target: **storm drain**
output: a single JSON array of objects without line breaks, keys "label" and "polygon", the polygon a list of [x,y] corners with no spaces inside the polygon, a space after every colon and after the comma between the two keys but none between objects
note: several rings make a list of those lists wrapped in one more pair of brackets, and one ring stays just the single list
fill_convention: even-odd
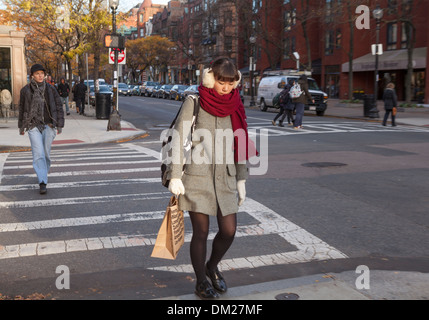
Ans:
[{"label": "storm drain", "polygon": [[276,301],[277,300],[297,300],[299,299],[299,295],[294,293],[282,293],[275,296]]},{"label": "storm drain", "polygon": [[348,165],[344,163],[330,162],[310,162],[308,163],[303,163],[302,166],[307,167],[323,168],[330,167],[339,167]]}]

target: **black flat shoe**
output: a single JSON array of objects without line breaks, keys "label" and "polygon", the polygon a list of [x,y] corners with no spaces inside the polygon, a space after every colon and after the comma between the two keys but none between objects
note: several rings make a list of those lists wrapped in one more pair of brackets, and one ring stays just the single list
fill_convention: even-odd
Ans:
[{"label": "black flat shoe", "polygon": [[221,293],[225,293],[227,290],[227,286],[225,281],[223,277],[218,268],[217,268],[213,271],[211,271],[207,268],[207,264],[206,267],[206,274],[210,279],[214,288],[219,292]]},{"label": "black flat shoe", "polygon": [[202,299],[214,299],[219,298],[219,294],[215,291],[213,287],[209,282],[208,280],[205,280],[199,284],[197,284],[195,290],[195,294],[201,298]]},{"label": "black flat shoe", "polygon": [[39,184],[40,188],[39,193],[41,194],[45,194],[47,191],[46,185],[45,183],[41,183]]}]

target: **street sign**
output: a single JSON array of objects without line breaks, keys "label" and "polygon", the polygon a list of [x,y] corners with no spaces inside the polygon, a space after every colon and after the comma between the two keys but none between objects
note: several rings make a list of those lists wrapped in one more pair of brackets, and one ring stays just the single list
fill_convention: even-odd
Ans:
[{"label": "street sign", "polygon": [[[118,64],[123,65],[127,64],[126,63],[126,49],[124,49],[118,51]],[[109,49],[109,64],[114,64],[115,55],[115,51],[111,49]]]},{"label": "street sign", "polygon": [[372,55],[382,55],[383,53],[383,45],[381,44],[372,44],[371,47]]}]

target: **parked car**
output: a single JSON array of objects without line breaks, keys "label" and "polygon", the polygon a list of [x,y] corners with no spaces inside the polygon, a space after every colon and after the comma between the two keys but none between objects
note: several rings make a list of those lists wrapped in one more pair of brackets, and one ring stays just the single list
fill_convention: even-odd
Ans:
[{"label": "parked car", "polygon": [[132,95],[140,95],[140,86],[136,85],[133,85],[131,91]]},{"label": "parked car", "polygon": [[140,87],[140,94],[145,96],[149,97],[152,95],[152,91],[155,86],[160,84],[157,82],[149,81],[145,81]]},{"label": "parked car", "polygon": [[121,95],[128,96],[126,95],[131,96],[132,94],[131,90],[127,84],[123,83],[118,83],[118,94]]},{"label": "parked car", "polygon": [[154,87],[153,87],[151,95],[151,97],[156,97],[156,98],[158,97],[158,93],[160,89],[163,86],[159,84],[157,85]]},{"label": "parked car", "polygon": [[183,99],[183,92],[189,87],[186,85],[179,85],[177,84],[173,86],[170,91],[170,99],[175,99],[173,100],[179,101]]},{"label": "parked car", "polygon": [[162,98],[166,99],[170,97],[170,91],[173,86],[174,85],[168,84],[164,84],[166,85],[162,85],[158,92],[158,98]]},{"label": "parked car", "polygon": [[[283,90],[285,85],[292,79],[298,81],[300,75],[284,75],[280,76],[270,76],[262,78],[259,84],[257,98],[257,102],[259,103],[261,111],[266,111],[268,107],[279,108],[278,104],[273,103],[274,98],[278,94]],[[315,102],[313,103],[309,101],[309,103],[305,105],[305,110],[315,111],[318,116],[323,116],[327,107],[327,103],[328,95],[320,90],[316,82],[313,78],[308,77],[308,88],[312,98]]]},{"label": "parked car", "polygon": [[184,98],[185,98],[189,95],[195,95],[199,96],[198,85],[192,85],[188,87],[183,93]]},{"label": "parked car", "polygon": [[[108,85],[100,85],[99,88],[99,93],[106,94],[110,94],[111,96],[112,102],[113,100],[113,93],[110,89]],[[95,106],[96,101],[95,94],[95,87],[91,85],[89,94],[90,104]]]}]

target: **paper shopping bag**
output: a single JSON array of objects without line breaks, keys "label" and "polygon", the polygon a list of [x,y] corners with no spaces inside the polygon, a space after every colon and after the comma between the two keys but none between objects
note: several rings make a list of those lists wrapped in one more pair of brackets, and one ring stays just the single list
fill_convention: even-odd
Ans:
[{"label": "paper shopping bag", "polygon": [[176,197],[172,195],[168,206],[162,223],[158,233],[154,248],[150,257],[154,257],[166,259],[175,259],[179,250],[182,246],[184,242],[184,216],[183,211],[179,210],[178,206],[178,202]]}]

